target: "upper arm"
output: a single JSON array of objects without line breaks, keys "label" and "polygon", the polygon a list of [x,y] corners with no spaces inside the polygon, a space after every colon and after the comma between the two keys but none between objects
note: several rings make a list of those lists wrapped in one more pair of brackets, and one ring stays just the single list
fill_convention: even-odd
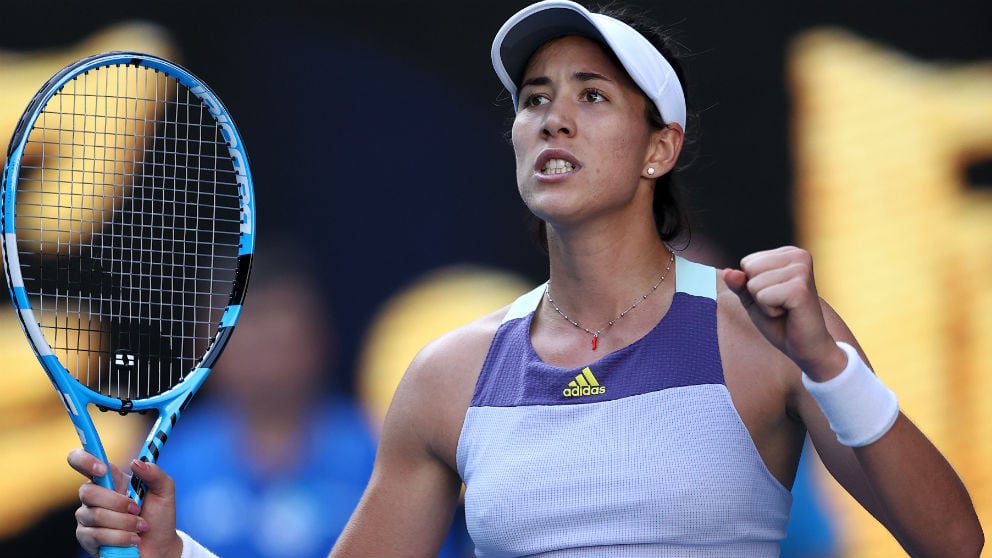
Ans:
[{"label": "upper arm", "polygon": [[428,345],[416,356],[397,387],[384,421],[374,468],[367,489],[332,553],[332,557],[403,556],[416,558],[437,556],[451,525],[458,504],[462,484],[456,468],[455,456],[459,435],[479,372],[495,327],[490,317],[448,334]]},{"label": "upper arm", "polygon": [[455,471],[441,459],[430,444],[429,433],[423,430],[430,419],[430,406],[422,405],[424,386],[417,379],[425,372],[412,365],[399,384],[385,419],[372,475],[364,494],[332,553],[333,557],[364,556],[436,556],[450,526],[458,501],[460,481]]}]

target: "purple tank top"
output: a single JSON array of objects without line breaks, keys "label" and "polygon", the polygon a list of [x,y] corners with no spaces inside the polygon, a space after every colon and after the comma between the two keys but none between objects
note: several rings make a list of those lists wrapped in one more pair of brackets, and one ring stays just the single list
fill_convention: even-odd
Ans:
[{"label": "purple tank top", "polygon": [[457,467],[466,486],[465,505],[467,524],[479,557],[545,556],[550,557],[628,556],[719,557],[736,556],[775,557],[785,533],[792,496],[766,468],[734,406],[724,382],[716,330],[715,269],[678,258],[676,262],[676,293],[668,312],[645,337],[584,367],[567,369],[545,364],[532,348],[529,333],[533,313],[543,297],[544,285],[514,302],[490,345],[462,430],[457,451]]}]

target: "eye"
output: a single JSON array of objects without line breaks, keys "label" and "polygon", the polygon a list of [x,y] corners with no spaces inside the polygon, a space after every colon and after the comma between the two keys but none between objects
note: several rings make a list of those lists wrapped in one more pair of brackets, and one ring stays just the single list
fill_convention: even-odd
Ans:
[{"label": "eye", "polygon": [[523,108],[532,107],[542,105],[551,101],[545,94],[541,93],[534,93],[529,95],[522,99],[521,106]]},{"label": "eye", "polygon": [[604,94],[600,91],[596,89],[588,89],[583,92],[582,96],[582,100],[586,102],[593,103],[599,103],[607,101],[607,99]]}]

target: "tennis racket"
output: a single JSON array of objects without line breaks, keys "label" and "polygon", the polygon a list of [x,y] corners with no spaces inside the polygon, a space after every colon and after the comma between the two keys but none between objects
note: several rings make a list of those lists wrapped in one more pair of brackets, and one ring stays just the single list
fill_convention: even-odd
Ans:
[{"label": "tennis racket", "polygon": [[[19,121],[7,151],[0,201],[3,258],[8,289],[26,337],[65,405],[85,450],[107,462],[107,456],[90,415],[90,406],[123,414],[157,411],[157,417],[137,458],[155,463],[179,417],[214,366],[239,317],[251,267],[255,230],[252,180],[244,144],[229,113],[211,89],[184,68],[155,56],[132,52],[109,52],[82,59],[57,72],[34,96]],[[102,547],[100,557],[138,557],[138,547]],[[146,488],[133,478],[126,492],[140,505]],[[110,473],[93,481],[113,490]]]}]

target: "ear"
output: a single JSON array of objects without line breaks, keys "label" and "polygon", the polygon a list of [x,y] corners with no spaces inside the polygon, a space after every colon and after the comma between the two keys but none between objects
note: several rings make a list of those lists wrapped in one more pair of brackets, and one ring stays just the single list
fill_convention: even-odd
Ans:
[{"label": "ear", "polygon": [[[671,123],[664,128],[652,132],[642,171],[642,178],[655,179],[667,173],[675,166],[682,148],[684,135],[681,125],[677,123]],[[650,174],[648,168],[655,170]]]}]

